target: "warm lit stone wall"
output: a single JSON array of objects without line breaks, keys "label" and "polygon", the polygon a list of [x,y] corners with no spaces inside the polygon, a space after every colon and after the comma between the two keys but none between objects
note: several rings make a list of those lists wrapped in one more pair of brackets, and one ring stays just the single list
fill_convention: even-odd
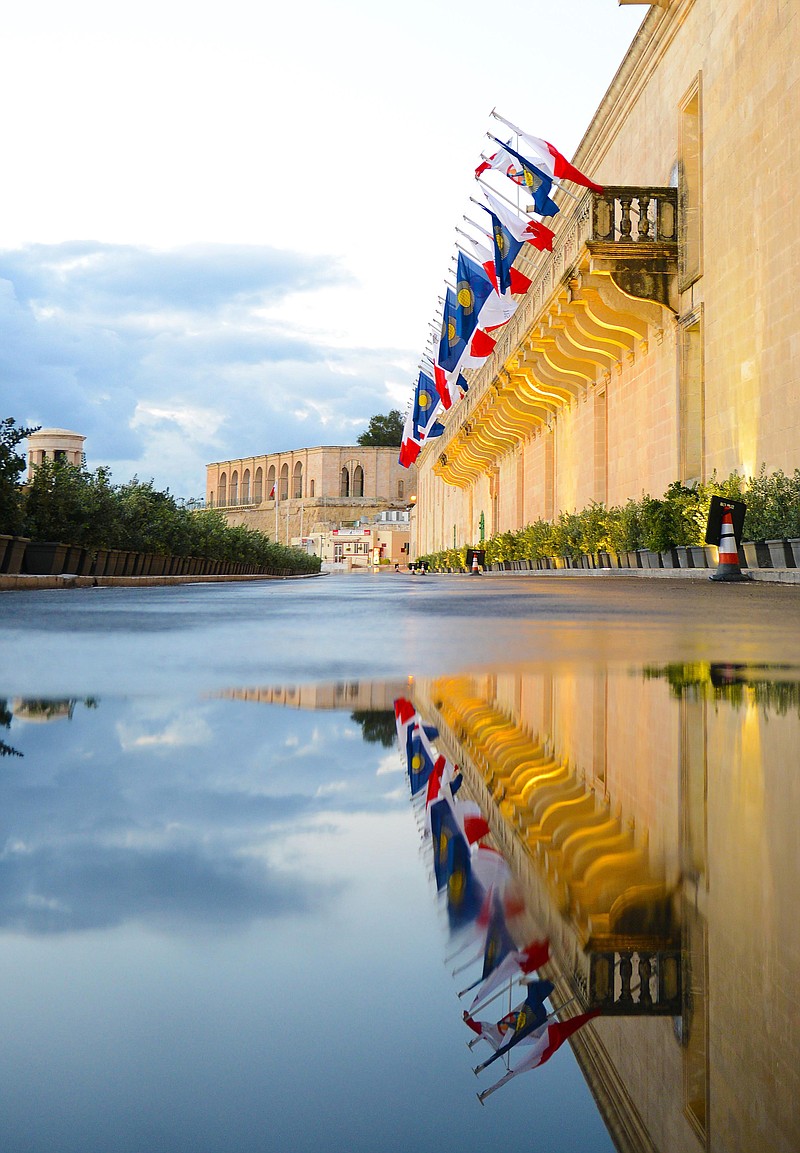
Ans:
[{"label": "warm lit stone wall", "polygon": [[[479,511],[485,513],[486,535],[588,505],[594,499],[617,505],[646,491],[659,496],[670,482],[743,472],[800,468],[800,302],[792,287],[800,266],[800,211],[796,194],[800,173],[800,6],[793,0],[669,0],[651,9],[574,157],[577,166],[607,185],[677,187],[679,202],[679,260],[673,280],[675,311],[659,305],[631,303],[642,319],[626,348],[624,333],[614,362],[599,368],[582,395],[543,423],[532,417],[528,431],[508,434],[508,446],[482,476],[457,489],[433,473],[448,435],[424,450],[419,459],[418,553],[452,545],[453,523],[461,544],[477,543]],[[448,432],[497,380],[484,380],[477,370],[467,398],[445,415]],[[562,196],[556,231],[568,228],[573,202]],[[529,252],[522,257],[528,275],[547,258]]]}]

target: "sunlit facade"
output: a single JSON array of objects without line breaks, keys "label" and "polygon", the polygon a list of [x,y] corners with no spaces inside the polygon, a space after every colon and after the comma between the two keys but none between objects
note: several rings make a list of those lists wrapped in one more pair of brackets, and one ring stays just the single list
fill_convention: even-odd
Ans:
[{"label": "sunlit facade", "polygon": [[472,375],[468,394],[443,417],[446,428],[419,456],[415,554],[461,545],[598,502],[615,505],[648,492],[659,496],[671,482],[780,469],[791,473],[800,463],[800,397],[797,346],[800,306],[789,284],[800,263],[796,189],[800,166],[797,121],[800,110],[800,10],[796,4],[755,0],[662,0],[653,5],[573,158],[578,168],[606,187],[601,195],[572,186],[560,193],[553,253],[522,253],[516,264],[534,281],[490,358]]},{"label": "sunlit facade", "polygon": [[411,478],[398,462],[398,447],[356,446],[321,446],[223,461],[207,465],[205,506],[221,509],[231,524],[245,524],[266,533],[282,543],[332,529],[385,509],[405,509],[409,499]]}]

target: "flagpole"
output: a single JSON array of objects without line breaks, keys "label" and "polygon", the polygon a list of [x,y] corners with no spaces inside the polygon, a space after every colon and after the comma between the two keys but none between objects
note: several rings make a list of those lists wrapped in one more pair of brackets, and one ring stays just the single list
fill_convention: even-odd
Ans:
[{"label": "flagpole", "polygon": [[477,1094],[477,1098],[482,1105],[486,1098],[493,1093],[513,1077],[515,1074],[513,1070],[509,1070],[499,1081],[482,1092]]},{"label": "flagpole", "polygon": [[[500,997],[505,995],[505,988],[501,988],[500,992],[499,992],[480,1004],[470,1011],[470,1015],[474,1015],[476,1013],[481,1011]],[[509,979],[509,995],[515,980],[513,977]]]},{"label": "flagpole", "polygon": [[466,962],[451,972],[453,977],[470,967],[483,956],[484,949],[481,949],[477,954],[472,957]]}]

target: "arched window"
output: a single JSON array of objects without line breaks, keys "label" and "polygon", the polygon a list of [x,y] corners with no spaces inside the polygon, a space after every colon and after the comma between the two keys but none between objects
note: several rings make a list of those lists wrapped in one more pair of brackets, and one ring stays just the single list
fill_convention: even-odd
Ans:
[{"label": "arched window", "polygon": [[280,478],[280,499],[284,501],[288,500],[289,488],[289,473],[288,464],[284,464],[281,469]]},{"label": "arched window", "polygon": [[267,500],[273,500],[277,498],[276,483],[276,473],[275,468],[272,464],[269,468],[267,476]]},{"label": "arched window", "polygon": [[220,475],[219,482],[219,506],[224,507],[227,503],[227,477],[225,471]]},{"label": "arched window", "polygon": [[293,497],[295,499],[301,499],[303,495],[302,488],[302,484],[303,480],[302,475],[302,464],[298,461],[295,466],[294,470]]},{"label": "arched window", "polygon": [[231,477],[230,488],[230,493],[229,500],[231,505],[237,505],[239,496],[238,491],[238,471],[234,470]]},{"label": "arched window", "polygon": [[241,497],[242,503],[248,503],[250,499],[250,481],[251,477],[250,470],[246,469],[243,475],[242,482],[242,488]]},{"label": "arched window", "polygon": [[260,504],[263,498],[263,469],[259,466],[256,470],[255,474],[253,498],[255,503]]},{"label": "arched window", "polygon": [[309,495],[312,499],[315,495],[315,482],[312,478],[309,485]]},{"label": "arched window", "polygon": [[343,467],[341,471],[340,496],[343,497],[350,497],[350,479],[347,467]]},{"label": "arched window", "polygon": [[356,465],[353,475],[352,495],[355,497],[364,497],[364,474],[363,469],[360,465]]},{"label": "arched window", "polygon": [[398,499],[402,499],[404,496],[404,481],[400,480],[397,485],[397,493]]},{"label": "arched window", "polygon": [[209,492],[208,507],[213,508],[214,506],[214,491],[210,490]]}]

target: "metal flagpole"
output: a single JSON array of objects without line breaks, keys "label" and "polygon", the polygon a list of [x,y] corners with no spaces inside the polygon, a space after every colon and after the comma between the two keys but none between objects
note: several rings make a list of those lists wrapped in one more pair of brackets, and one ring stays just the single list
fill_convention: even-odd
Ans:
[{"label": "metal flagpole", "polygon": [[[477,1006],[471,1011],[472,1015],[483,1010],[490,1004],[499,998],[505,995],[506,991],[505,986],[499,992]],[[515,984],[515,978],[510,978],[510,985]]]}]

